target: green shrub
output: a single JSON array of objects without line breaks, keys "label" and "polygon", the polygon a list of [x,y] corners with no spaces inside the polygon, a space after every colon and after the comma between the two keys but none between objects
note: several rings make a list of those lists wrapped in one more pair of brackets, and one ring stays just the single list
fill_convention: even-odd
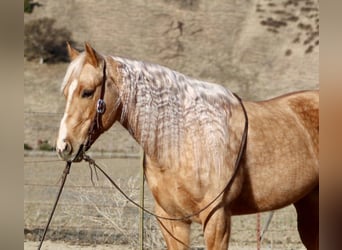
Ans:
[{"label": "green shrub", "polygon": [[39,59],[41,63],[45,62],[49,63],[64,62],[68,61],[68,55],[66,47],[66,42],[68,41],[72,44],[74,43],[71,38],[71,32],[64,28],[58,28],[54,27],[56,20],[51,18],[40,18],[42,19],[33,20],[25,24],[24,31],[24,56],[29,60]]},{"label": "green shrub", "polygon": [[46,151],[54,151],[55,149],[55,147],[51,145],[50,144],[47,140],[43,140],[45,141],[39,141],[38,146],[39,150]]},{"label": "green shrub", "polygon": [[34,6],[32,4],[32,0],[24,0],[24,12],[27,13],[32,13]]},{"label": "green shrub", "polygon": [[28,14],[32,13],[35,7],[39,7],[43,5],[38,2],[34,2],[33,0],[24,0],[24,13],[30,13]]},{"label": "green shrub", "polygon": [[24,150],[32,150],[33,149],[29,144],[25,143],[24,144]]}]

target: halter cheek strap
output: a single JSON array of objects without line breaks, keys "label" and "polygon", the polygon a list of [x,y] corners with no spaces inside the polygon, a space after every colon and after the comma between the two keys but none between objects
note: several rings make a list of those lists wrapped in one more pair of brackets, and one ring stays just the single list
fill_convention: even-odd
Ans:
[{"label": "halter cheek strap", "polygon": [[102,120],[102,116],[106,110],[106,105],[104,100],[105,88],[107,78],[106,73],[106,62],[104,59],[103,70],[103,76],[100,95],[96,105],[96,114],[94,119],[89,129],[87,141],[84,148],[84,151],[87,151],[95,141],[102,132],[103,131]]},{"label": "halter cheek strap", "polygon": [[105,105],[104,98],[105,90],[105,86],[107,78],[106,71],[106,62],[104,59],[103,70],[103,76],[101,88],[100,97],[97,102],[96,110],[97,112],[97,116],[102,115],[105,111],[106,106]]}]

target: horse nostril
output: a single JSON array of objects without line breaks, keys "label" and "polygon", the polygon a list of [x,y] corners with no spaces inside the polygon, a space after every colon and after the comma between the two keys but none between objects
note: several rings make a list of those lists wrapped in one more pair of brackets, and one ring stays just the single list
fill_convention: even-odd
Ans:
[{"label": "horse nostril", "polygon": [[65,144],[64,150],[63,148],[63,152],[65,152],[67,154],[71,154],[72,150],[72,147],[69,141],[65,139],[63,140]]}]

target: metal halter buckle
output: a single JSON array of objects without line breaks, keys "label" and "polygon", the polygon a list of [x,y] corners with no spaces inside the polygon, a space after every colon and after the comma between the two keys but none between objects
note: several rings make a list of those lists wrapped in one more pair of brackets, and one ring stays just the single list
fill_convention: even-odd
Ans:
[{"label": "metal halter buckle", "polygon": [[104,113],[105,109],[105,103],[103,99],[100,99],[97,101],[97,105],[96,110],[97,108],[97,113],[102,114]]}]

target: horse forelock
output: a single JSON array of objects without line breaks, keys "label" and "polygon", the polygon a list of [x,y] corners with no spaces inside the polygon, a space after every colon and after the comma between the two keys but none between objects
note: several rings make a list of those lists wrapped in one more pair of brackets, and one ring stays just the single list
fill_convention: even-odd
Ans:
[{"label": "horse forelock", "polygon": [[191,161],[194,167],[206,165],[215,165],[219,171],[224,162],[225,153],[222,151],[227,149],[228,139],[228,120],[230,116],[230,106],[238,104],[238,100],[230,91],[219,85],[197,80],[162,66],[145,62],[113,57],[113,59],[121,64],[122,85],[120,95],[122,106],[121,122],[125,121],[129,123],[131,132],[144,149],[150,156],[155,157],[166,165],[170,162],[174,165],[181,165],[186,161]]},{"label": "horse forelock", "polygon": [[68,67],[62,83],[61,87],[61,91],[62,93],[71,81],[72,83],[72,77],[76,77],[77,78],[79,76],[84,65],[85,58],[85,54],[83,53],[82,52],[79,56],[72,61],[70,63]]}]

